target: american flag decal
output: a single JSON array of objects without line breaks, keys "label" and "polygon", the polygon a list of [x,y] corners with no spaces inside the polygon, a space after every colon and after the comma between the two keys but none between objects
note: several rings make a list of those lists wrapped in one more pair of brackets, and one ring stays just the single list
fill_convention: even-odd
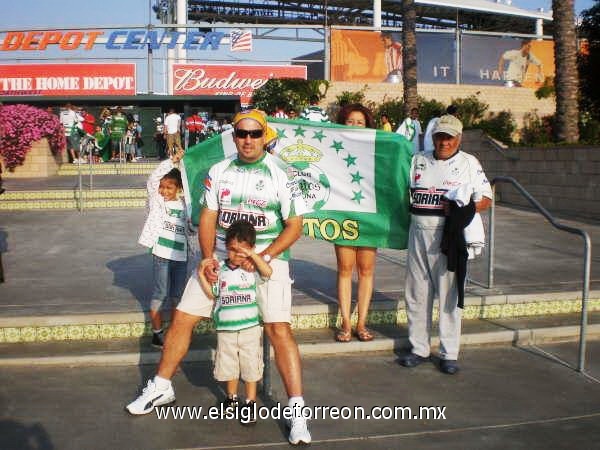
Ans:
[{"label": "american flag decal", "polygon": [[235,52],[252,52],[252,32],[244,30],[231,30],[230,35],[230,51]]}]

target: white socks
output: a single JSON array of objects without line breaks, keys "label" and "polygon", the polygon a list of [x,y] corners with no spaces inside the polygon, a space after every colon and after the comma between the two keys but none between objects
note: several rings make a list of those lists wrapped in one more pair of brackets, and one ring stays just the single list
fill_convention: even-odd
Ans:
[{"label": "white socks", "polygon": [[158,390],[166,390],[170,388],[171,386],[171,380],[163,378],[157,375],[154,378],[154,382]]},{"label": "white socks", "polygon": [[304,400],[302,396],[295,396],[289,398],[288,405],[294,412],[296,411],[300,412],[301,410],[305,405],[305,404]]}]

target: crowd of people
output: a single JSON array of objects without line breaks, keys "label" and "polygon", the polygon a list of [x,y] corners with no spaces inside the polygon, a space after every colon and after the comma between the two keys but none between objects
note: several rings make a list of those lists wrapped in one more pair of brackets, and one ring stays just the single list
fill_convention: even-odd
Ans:
[{"label": "crowd of people", "polygon": [[[193,229],[181,196],[181,180],[177,165],[185,150],[180,147],[154,171],[148,182],[149,212],[139,243],[152,249],[154,261],[154,288],[151,301],[153,344],[163,348],[156,375],[148,381],[141,394],[125,407],[133,415],[149,414],[155,407],[175,402],[175,393],[171,379],[188,350],[193,330],[199,320],[213,318],[218,332],[218,345],[214,371],[215,378],[226,383],[225,410],[251,408],[256,403],[256,383],[262,378],[261,323],[274,351],[276,365],[283,382],[292,416],[289,421],[289,442],[294,445],[312,442],[306,418],[299,412],[304,405],[301,359],[291,327],[292,301],[288,251],[301,234],[304,214],[308,211],[296,182],[289,178],[285,169],[268,150],[266,137],[272,132],[263,111],[249,110],[236,114],[232,124],[237,155],[216,164],[209,170],[198,230]],[[411,143],[412,160],[408,186],[411,220],[409,231],[405,299],[411,348],[399,362],[409,369],[430,360],[433,302],[439,300],[440,372],[454,376],[459,370],[458,362],[461,316],[468,251],[463,233],[477,215],[491,205],[492,190],[481,166],[475,157],[461,151],[462,123],[451,108],[428,125],[434,147],[421,149],[418,110],[413,110],[397,131]],[[341,325],[334,337],[337,342],[349,342],[354,335],[360,341],[370,341],[376,336],[366,325],[373,291],[377,248],[336,245],[338,302]],[[372,112],[359,103],[341,107],[336,122],[342,125],[365,128],[376,128]],[[187,239],[199,239],[200,260],[184,288],[182,277]],[[268,226],[255,229],[249,222],[226,218],[222,211],[234,209],[240,213],[236,217],[255,214],[258,207]],[[168,299],[175,305],[169,331],[164,335],[159,311]],[[355,269],[358,276],[357,321],[353,331],[351,321],[352,279]],[[307,120],[322,122],[329,119],[315,102],[302,111]],[[258,184],[268,196],[259,208],[254,201]],[[245,384],[245,402],[238,399],[238,380],[240,375]],[[245,413],[246,424],[255,423],[256,417]],[[287,111],[277,109],[274,113],[283,118]]]},{"label": "crowd of people", "polygon": [[[60,109],[59,118],[65,134],[67,146],[67,152],[69,163],[77,164],[90,162],[97,163],[120,160],[134,162],[139,161],[142,157],[143,142],[141,137],[142,129],[137,114],[126,114],[120,106],[113,109],[107,108],[102,109],[97,120],[85,107],[76,107],[69,103]],[[49,107],[48,112],[53,114],[53,109]]]}]

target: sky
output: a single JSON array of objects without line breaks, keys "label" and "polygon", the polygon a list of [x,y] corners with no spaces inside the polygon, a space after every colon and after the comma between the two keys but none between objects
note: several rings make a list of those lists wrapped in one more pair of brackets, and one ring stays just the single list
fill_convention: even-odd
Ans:
[{"label": "sky", "polygon": [[[536,10],[539,8],[543,8],[546,12],[551,10],[552,0],[513,0],[511,5],[519,7],[523,9],[532,10]],[[591,8],[594,2],[593,0],[575,0],[575,10],[578,15],[582,10]]]}]

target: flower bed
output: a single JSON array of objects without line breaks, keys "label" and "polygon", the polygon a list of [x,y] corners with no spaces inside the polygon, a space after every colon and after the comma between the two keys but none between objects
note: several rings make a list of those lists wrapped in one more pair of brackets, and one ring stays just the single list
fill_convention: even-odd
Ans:
[{"label": "flower bed", "polygon": [[11,171],[24,163],[27,153],[31,150],[33,143],[45,138],[49,144],[50,150],[55,156],[59,154],[67,147],[63,128],[57,116],[35,107],[21,104],[12,105],[0,106],[0,154],[2,158],[4,167]]}]

